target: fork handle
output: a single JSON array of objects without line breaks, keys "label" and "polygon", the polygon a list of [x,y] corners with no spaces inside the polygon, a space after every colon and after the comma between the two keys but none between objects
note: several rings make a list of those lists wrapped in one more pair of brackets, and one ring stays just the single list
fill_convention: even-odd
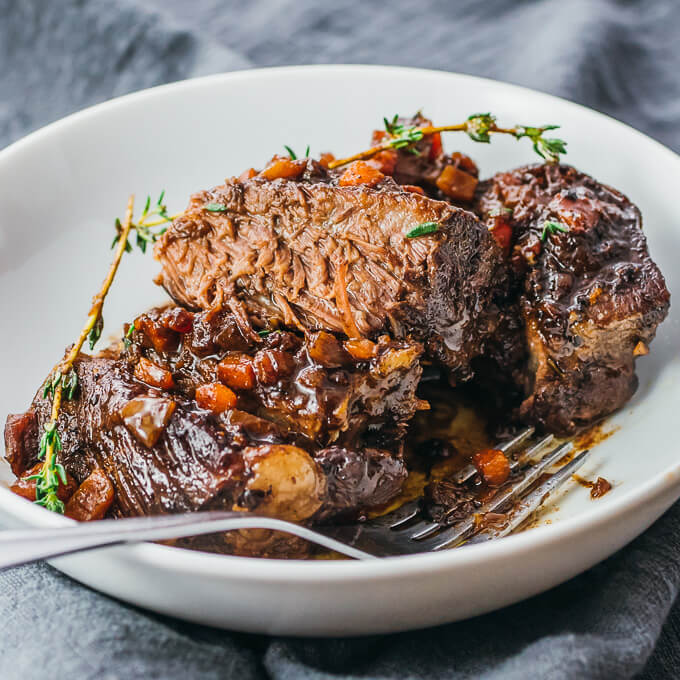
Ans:
[{"label": "fork handle", "polygon": [[253,528],[275,530],[291,534],[355,559],[377,559],[369,554],[302,526],[286,521],[239,512],[211,512],[95,521],[62,528],[15,530],[0,532],[0,569],[16,566],[39,560],[110,546],[133,542],[170,539],[211,533]]}]

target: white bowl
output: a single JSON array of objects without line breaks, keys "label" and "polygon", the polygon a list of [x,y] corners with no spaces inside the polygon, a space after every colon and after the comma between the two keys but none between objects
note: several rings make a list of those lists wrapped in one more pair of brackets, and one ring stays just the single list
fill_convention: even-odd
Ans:
[{"label": "white bowl", "polygon": [[[676,196],[680,182],[680,159],[668,149],[615,120],[563,100],[511,85],[456,74],[388,67],[322,66],[260,70],[208,77],[147,90],[88,109],[42,129],[0,152],[0,314],[5,330],[0,340],[4,360],[0,415],[23,411],[65,346],[73,340],[109,262],[114,217],[122,215],[130,191],[141,197],[165,190],[171,210],[182,210],[191,191],[214,185],[249,166],[260,166],[285,143],[298,150],[352,152],[365,147],[371,131],[385,116],[422,109],[439,124],[456,122],[477,111],[493,111],[503,123],[557,123],[569,145],[568,162],[625,192],[642,209],[651,252],[666,275],[670,290],[679,290],[680,233]],[[597,447],[584,475],[601,474],[616,484],[612,492],[595,502],[574,483],[551,510],[548,524],[487,545],[365,563],[280,561],[218,556],[148,544],[110,549],[53,561],[59,569],[94,588],[146,608],[198,622],[244,631],[302,635],[346,635],[395,631],[452,621],[495,609],[550,588],[599,562],[639,534],[680,496],[680,465],[674,424],[680,393],[680,361],[678,357],[678,309],[661,327],[650,356],[639,360],[640,388],[632,401],[610,423],[619,430]],[[165,297],[150,281],[158,267],[150,255],[135,254],[124,261],[104,311],[107,333],[117,332],[123,322]],[[467,151],[479,162],[483,175],[537,160],[528,142],[496,137],[490,145],[476,144],[460,134],[445,137],[446,148]],[[8,526],[58,526],[69,520],[48,513],[0,488],[0,520]],[[2,463],[0,481],[11,482],[11,471]]]}]

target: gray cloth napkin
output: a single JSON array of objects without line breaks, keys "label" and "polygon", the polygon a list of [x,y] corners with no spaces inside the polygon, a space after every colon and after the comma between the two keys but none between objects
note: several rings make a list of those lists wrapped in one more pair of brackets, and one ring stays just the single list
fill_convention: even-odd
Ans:
[{"label": "gray cloth napkin", "polygon": [[[532,2],[460,0],[393,0],[388,4],[355,0],[315,3],[310,0],[108,0],[0,0],[0,147],[50,121],[88,105],[137,89],[206,73],[258,65],[325,62],[391,63],[462,71],[516,82],[573,99],[627,121],[676,149],[680,149],[680,72],[677,53],[680,7],[674,0],[661,2],[588,0]],[[526,602],[468,621],[412,633],[356,639],[298,640],[229,633],[163,618],[122,604],[85,588],[44,564],[0,572],[0,679],[27,680],[46,677],[83,679],[174,678],[415,678],[548,679],[673,678],[680,676],[680,604],[674,604],[680,584],[680,504],[632,544],[602,564],[566,584]]]}]

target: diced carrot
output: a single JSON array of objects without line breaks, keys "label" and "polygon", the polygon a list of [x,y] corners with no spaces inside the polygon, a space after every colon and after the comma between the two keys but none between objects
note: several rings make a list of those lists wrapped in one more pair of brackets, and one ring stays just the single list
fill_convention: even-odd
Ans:
[{"label": "diced carrot", "polygon": [[141,332],[157,352],[161,353],[174,351],[177,347],[179,343],[179,337],[177,333],[167,327],[159,320],[155,320],[144,314],[134,320],[134,325],[136,330]]},{"label": "diced carrot", "polygon": [[229,355],[220,361],[217,367],[217,372],[219,380],[226,385],[233,389],[240,390],[251,390],[255,385],[255,375],[252,362],[248,356],[235,353],[233,355]]},{"label": "diced carrot", "polygon": [[475,162],[467,155],[460,152],[455,152],[449,155],[450,157],[456,167],[476,177],[478,176],[478,168]]},{"label": "diced carrot", "polygon": [[243,171],[239,177],[239,181],[243,182],[244,181],[252,178],[256,176],[257,175],[257,171],[253,168],[249,168],[244,171]]},{"label": "diced carrot", "polygon": [[639,341],[635,346],[633,352],[633,356],[635,357],[648,355],[650,351],[649,346],[642,341]]},{"label": "diced carrot", "polygon": [[[27,478],[39,473],[44,463],[40,462],[33,467],[25,472],[10,488],[12,492],[28,500],[32,501],[36,500],[36,480]],[[77,481],[67,472],[66,477],[67,481],[65,485],[60,481],[57,490],[57,496],[62,502],[66,502],[70,498],[77,488]]]},{"label": "diced carrot", "polygon": [[64,513],[67,517],[80,521],[90,521],[103,519],[114,501],[114,487],[103,470],[96,468],[83,482],[75,492],[66,505]]},{"label": "diced carrot", "polygon": [[513,233],[512,227],[507,219],[502,215],[497,215],[491,218],[492,221],[489,227],[489,229],[500,247],[508,254],[511,245]]},{"label": "diced carrot", "polygon": [[389,134],[384,130],[374,130],[372,134],[372,142],[371,140],[372,145],[376,146],[382,143]]},{"label": "diced carrot", "polygon": [[398,154],[396,150],[390,150],[385,150],[377,153],[366,162],[386,175],[393,175],[398,159]]},{"label": "diced carrot", "polygon": [[469,202],[473,199],[478,181],[475,177],[459,169],[452,165],[448,165],[443,169],[436,182],[437,187],[445,194],[451,198],[457,200]]},{"label": "diced carrot", "polygon": [[235,407],[237,403],[237,396],[232,390],[220,383],[210,383],[199,386],[196,390],[195,398],[198,405],[202,408],[217,413],[221,413]]},{"label": "diced carrot", "polygon": [[351,186],[366,185],[372,187],[376,185],[386,177],[381,171],[364,161],[353,161],[347,168],[341,176],[339,182],[339,186]]},{"label": "diced carrot", "polygon": [[442,152],[443,148],[441,137],[441,133],[436,133],[431,136],[431,145],[429,155],[429,160],[434,160],[440,156]]},{"label": "diced carrot", "polygon": [[344,342],[345,349],[355,360],[367,360],[375,356],[377,349],[377,345],[369,339],[351,339]]},{"label": "diced carrot", "polygon": [[134,374],[135,378],[151,386],[163,389],[170,389],[174,387],[174,381],[171,373],[165,369],[155,364],[142,356],[135,367]]},{"label": "diced carrot", "polygon": [[335,157],[333,153],[327,152],[323,152],[319,158],[319,162],[323,167],[328,168],[330,163],[334,161]]},{"label": "diced carrot", "polygon": [[502,451],[494,449],[488,449],[478,452],[473,456],[472,461],[475,467],[487,485],[495,487],[501,485],[506,482],[510,474],[510,467],[508,459]]},{"label": "diced carrot", "polygon": [[304,171],[306,164],[306,160],[294,160],[290,158],[282,156],[274,156],[267,166],[260,172],[260,176],[266,179],[271,180],[282,178],[285,179],[293,179],[299,177]]}]

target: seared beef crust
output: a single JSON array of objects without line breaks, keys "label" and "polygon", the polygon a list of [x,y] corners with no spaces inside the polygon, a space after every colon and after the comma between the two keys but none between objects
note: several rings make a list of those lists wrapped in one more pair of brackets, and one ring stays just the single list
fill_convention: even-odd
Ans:
[{"label": "seared beef crust", "polygon": [[504,311],[506,318],[499,326],[497,337],[488,344],[487,354],[523,393],[520,418],[560,434],[571,434],[616,410],[630,398],[638,385],[633,366],[637,355],[645,354],[660,322],[666,317],[671,300],[663,276],[649,255],[639,210],[624,195],[567,165],[532,165],[499,174],[482,184],[475,210],[495,234],[511,229],[508,252],[514,274]]}]

